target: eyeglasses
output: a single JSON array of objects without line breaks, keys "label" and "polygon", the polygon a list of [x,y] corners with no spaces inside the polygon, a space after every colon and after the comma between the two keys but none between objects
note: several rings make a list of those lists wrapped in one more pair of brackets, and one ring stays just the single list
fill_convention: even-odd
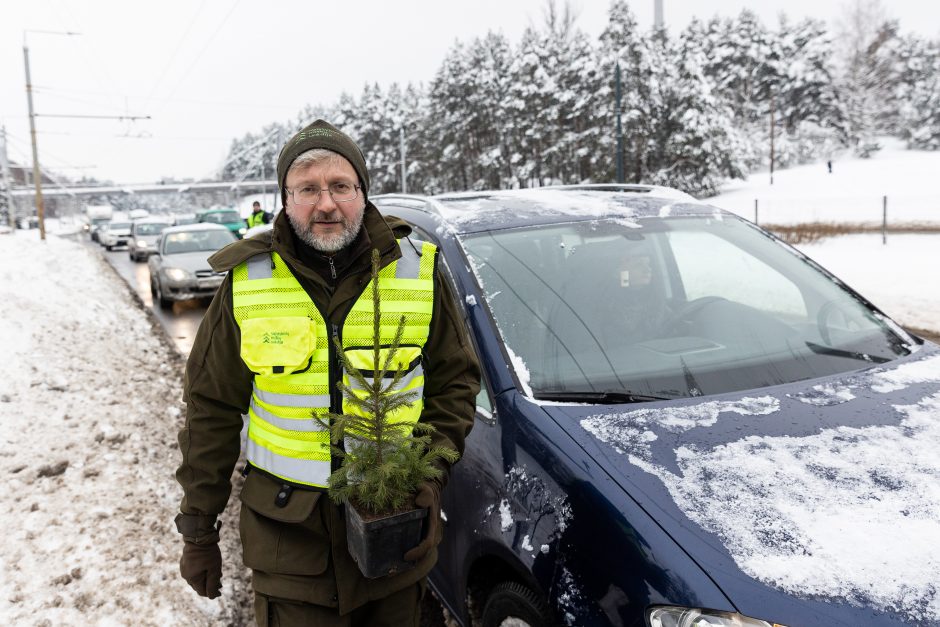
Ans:
[{"label": "eyeglasses", "polygon": [[[333,201],[338,203],[347,202],[357,199],[360,186],[345,182],[336,182],[330,184],[327,189],[328,192]],[[296,205],[316,205],[319,201],[323,190],[317,187],[311,186],[305,186],[300,188],[290,189],[286,190]]]}]

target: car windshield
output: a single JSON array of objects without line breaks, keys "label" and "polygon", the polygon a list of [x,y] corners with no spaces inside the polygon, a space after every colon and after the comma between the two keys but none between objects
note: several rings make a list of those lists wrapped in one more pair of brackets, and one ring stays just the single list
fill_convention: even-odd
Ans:
[{"label": "car windshield", "polygon": [[155,235],[159,234],[169,226],[167,224],[153,223],[141,223],[136,225],[135,230],[138,235]]},{"label": "car windshield", "polygon": [[119,223],[111,222],[108,227],[109,230],[130,230],[130,223]]},{"label": "car windshield", "polygon": [[226,224],[240,222],[241,219],[238,213],[234,211],[225,211],[223,212],[216,212],[208,213],[202,216],[201,221],[207,223]]},{"label": "car windshield", "polygon": [[904,332],[872,310],[834,280],[784,246],[737,218],[682,217],[630,221],[600,220],[491,231],[463,236],[463,243],[521,380],[527,375],[533,395],[548,398],[626,394],[662,398],[687,397],[757,388],[853,370],[895,359],[910,352]]},{"label": "car windshield", "polygon": [[189,231],[166,234],[164,242],[163,251],[164,255],[199,252],[209,252],[217,250],[235,241],[234,237],[228,230],[202,230],[198,231]]}]

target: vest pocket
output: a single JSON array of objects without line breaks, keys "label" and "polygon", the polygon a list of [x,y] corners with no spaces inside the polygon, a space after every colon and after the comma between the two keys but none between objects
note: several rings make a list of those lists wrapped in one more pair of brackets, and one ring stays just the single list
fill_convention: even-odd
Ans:
[{"label": "vest pocket", "polygon": [[257,374],[269,376],[286,375],[309,368],[316,344],[316,327],[313,321],[306,317],[284,317],[250,318],[241,321],[241,357],[250,370]]},{"label": "vest pocket", "polygon": [[240,497],[242,504],[239,525],[243,549],[244,566],[269,573],[312,576],[322,574],[327,568],[330,546],[330,539],[321,517],[323,513],[316,507],[323,493],[301,489],[294,489],[285,508],[274,504],[281,484],[259,472],[251,472],[246,479]]}]

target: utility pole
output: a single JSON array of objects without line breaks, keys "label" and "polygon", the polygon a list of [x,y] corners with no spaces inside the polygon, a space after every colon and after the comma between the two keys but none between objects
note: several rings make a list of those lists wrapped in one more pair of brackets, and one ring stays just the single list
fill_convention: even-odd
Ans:
[{"label": "utility pole", "polygon": [[32,95],[32,90],[29,61],[29,53],[24,32],[24,42],[23,49],[25,66],[27,98],[33,161],[33,181],[35,192],[35,199],[41,240],[45,240],[44,207],[41,185],[41,177],[36,136],[35,117]]},{"label": "utility pole", "polygon": [[654,28],[658,30],[664,27],[663,13],[663,0],[654,0]]},{"label": "utility pole", "polygon": [[14,228],[14,203],[12,195],[12,183],[7,155],[6,138],[6,132],[5,127],[0,127],[0,178],[3,184],[3,195],[6,201],[6,217],[8,226]]},{"label": "utility pole", "polygon": [[770,185],[773,185],[774,161],[775,161],[774,146],[774,142],[775,122],[774,117],[775,109],[774,94],[771,92],[770,105]]},{"label": "utility pole", "polygon": [[407,185],[406,162],[406,151],[404,130],[401,126],[399,136],[400,141],[401,171],[402,193],[407,195]]},{"label": "utility pole", "polygon": [[615,67],[615,100],[616,122],[617,154],[616,152],[616,179],[617,183],[624,183],[623,137],[621,118],[621,74],[619,60]]}]

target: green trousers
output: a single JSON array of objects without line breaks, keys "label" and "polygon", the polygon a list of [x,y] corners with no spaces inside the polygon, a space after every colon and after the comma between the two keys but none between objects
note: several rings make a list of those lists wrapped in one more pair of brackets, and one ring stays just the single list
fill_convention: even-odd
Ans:
[{"label": "green trousers", "polygon": [[421,601],[425,592],[426,582],[423,580],[415,584],[381,599],[369,602],[346,615],[339,615],[337,608],[328,607],[271,597],[255,593],[254,607],[257,627],[420,627]]}]

